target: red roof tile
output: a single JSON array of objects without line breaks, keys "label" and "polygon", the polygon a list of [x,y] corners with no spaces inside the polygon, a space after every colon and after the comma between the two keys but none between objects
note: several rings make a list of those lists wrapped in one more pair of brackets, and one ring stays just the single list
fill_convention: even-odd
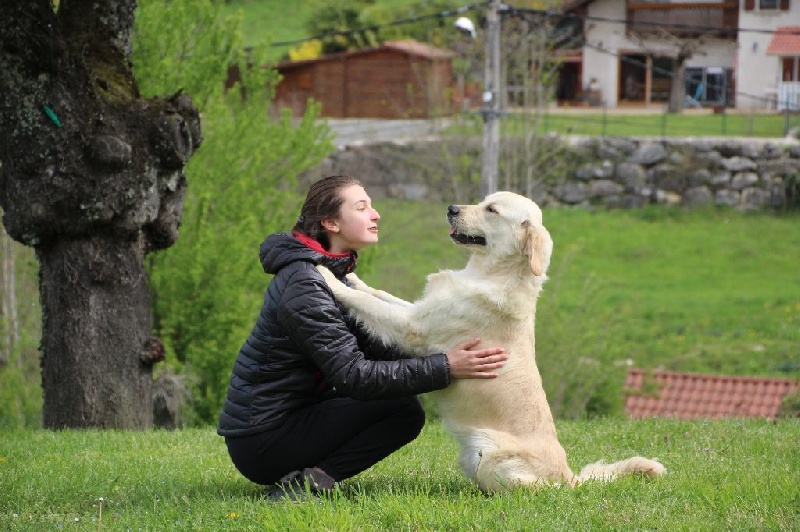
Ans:
[{"label": "red roof tile", "polygon": [[789,379],[709,375],[635,369],[629,369],[625,384],[626,401],[625,410],[632,418],[653,417],[675,417],[680,419],[734,417],[762,417],[774,419],[778,415],[783,398],[790,392],[800,389],[800,381]]},{"label": "red roof tile", "polygon": [[769,55],[791,56],[800,55],[800,26],[788,26],[777,28],[765,52]]}]

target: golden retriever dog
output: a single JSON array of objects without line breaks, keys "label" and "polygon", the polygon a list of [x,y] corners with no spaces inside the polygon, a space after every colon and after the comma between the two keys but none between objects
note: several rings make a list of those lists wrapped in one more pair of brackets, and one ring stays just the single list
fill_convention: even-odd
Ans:
[{"label": "golden retriever dog", "polygon": [[446,389],[435,392],[444,424],[460,445],[459,467],[485,492],[501,491],[517,487],[550,484],[575,486],[588,479],[610,480],[621,474],[634,473],[655,476],[665,473],[665,466],[654,460],[636,457],[609,464],[599,462],[585,466],[578,475],[573,474],[559,440],[535,359],[534,326],[537,300],[545,280],[553,245],[550,235],[542,223],[542,211],[533,201],[511,192],[496,192],[476,205],[450,205],[447,218],[451,226],[451,239],[471,252],[466,268],[456,271],[446,270],[429,275],[422,297],[412,304],[383,291],[372,289],[351,273],[347,276],[352,288],[339,281],[324,266],[319,268],[334,295],[372,334],[387,344],[395,344],[414,354],[445,352],[466,338],[481,336],[483,346],[503,346],[509,358],[496,379],[457,379]]}]

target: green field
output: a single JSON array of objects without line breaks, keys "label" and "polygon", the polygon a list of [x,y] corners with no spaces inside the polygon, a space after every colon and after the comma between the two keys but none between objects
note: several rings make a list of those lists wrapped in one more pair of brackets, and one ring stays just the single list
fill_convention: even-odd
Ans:
[{"label": "green field", "polygon": [[[241,29],[245,45],[250,46],[265,45],[269,47],[271,57],[278,59],[296,44],[280,45],[275,44],[304,39],[311,37],[305,28],[306,19],[313,13],[314,4],[324,5],[325,2],[302,0],[228,0],[224,5],[226,14],[232,14],[239,12],[242,17],[242,24]],[[377,0],[376,3],[382,5],[401,5],[410,3],[414,0]]]},{"label": "green field", "polygon": [[[754,113],[730,110],[725,114],[714,114],[710,111],[673,114],[655,110],[633,114],[626,114],[622,111],[611,109],[604,113],[600,110],[588,109],[580,113],[556,109],[544,112],[539,118],[540,130],[544,134],[606,136],[699,137],[748,137],[781,138],[791,129],[800,125],[800,116],[796,112],[788,117],[778,113]],[[518,134],[522,128],[521,121],[512,116],[503,121],[504,134]]]},{"label": "green field", "polygon": [[244,42],[246,46],[257,46],[266,45],[270,47],[270,55],[276,59],[280,58],[281,54],[285,53],[293,46],[272,46],[272,43],[291,41],[307,37],[304,28],[305,20],[311,13],[308,2],[302,1],[272,0],[266,2],[262,0],[236,0],[225,3],[225,9],[228,14],[240,13],[242,24],[241,29]]},{"label": "green field", "polygon": [[267,502],[261,498],[262,490],[239,475],[229,461],[223,441],[209,428],[167,432],[67,431],[0,431],[0,530],[316,530],[344,531],[399,530],[486,530],[509,531],[544,530],[659,530],[706,531],[729,530],[800,530],[800,448],[797,444],[800,420],[769,422],[759,420],[699,421],[651,420],[639,421],[605,420],[557,423],[561,440],[573,471],[597,459],[616,460],[639,454],[660,458],[667,468],[667,476],[652,480],[628,477],[609,484],[587,483],[574,490],[548,487],[484,496],[460,472],[455,464],[457,446],[436,421],[428,424],[418,439],[369,470],[345,482],[332,499],[298,504]]}]

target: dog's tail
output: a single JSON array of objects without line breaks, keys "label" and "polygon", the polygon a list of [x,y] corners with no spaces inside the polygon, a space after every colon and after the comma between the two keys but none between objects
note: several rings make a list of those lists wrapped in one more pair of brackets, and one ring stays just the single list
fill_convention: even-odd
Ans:
[{"label": "dog's tail", "polygon": [[666,468],[656,460],[637,456],[613,463],[607,464],[602,461],[587,465],[582,469],[575,479],[576,485],[589,480],[611,481],[619,476],[627,474],[640,474],[649,477],[654,477],[662,475],[666,472]]}]

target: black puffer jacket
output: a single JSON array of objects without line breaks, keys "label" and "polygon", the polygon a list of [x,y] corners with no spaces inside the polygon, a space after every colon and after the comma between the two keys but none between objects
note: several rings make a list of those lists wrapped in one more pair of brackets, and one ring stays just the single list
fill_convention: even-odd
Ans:
[{"label": "black puffer jacket", "polygon": [[278,427],[289,412],[319,401],[334,393],[358,399],[376,399],[412,395],[444,388],[450,383],[449,367],[444,353],[409,359],[398,350],[369,339],[353,320],[344,315],[315,265],[324,264],[340,279],[355,267],[355,255],[333,255],[324,251],[318,243],[305,237],[279,233],[268,237],[261,245],[260,256],[265,272],[275,275],[265,293],[265,299],[255,326],[236,359],[229,385],[227,397],[219,420],[218,433],[223,436],[244,436]]}]

